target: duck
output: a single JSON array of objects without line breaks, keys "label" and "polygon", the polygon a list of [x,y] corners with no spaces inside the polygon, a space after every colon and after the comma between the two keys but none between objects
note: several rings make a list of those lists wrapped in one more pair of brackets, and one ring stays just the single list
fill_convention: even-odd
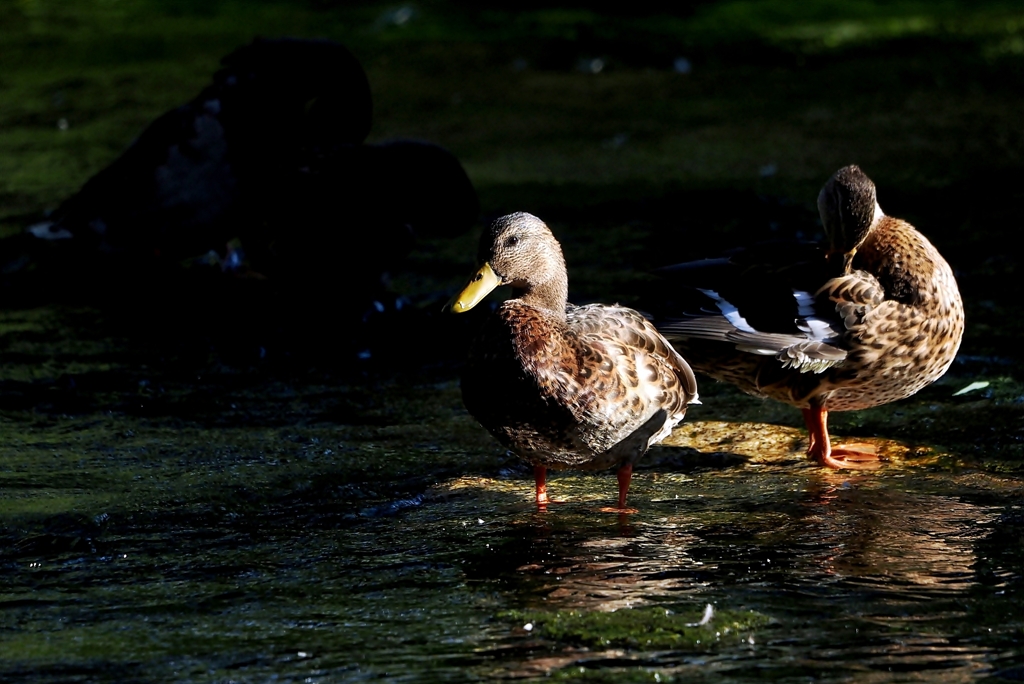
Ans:
[{"label": "duck", "polygon": [[964,308],[953,270],[934,245],[909,222],[886,215],[878,205],[876,184],[855,164],[836,170],[819,193],[817,205],[828,244],[766,243],[733,249],[720,257],[683,263],[660,269],[659,300],[651,306],[656,327],[703,374],[734,385],[746,393],[783,402],[801,410],[809,435],[807,457],[828,469],[869,469],[881,465],[873,447],[832,445],[826,424],[829,412],[862,410],[907,398],[939,379],[953,363],[964,333]]},{"label": "duck", "polygon": [[324,148],[362,143],[370,132],[372,111],[371,88],[362,66],[349,50],[335,41],[290,38],[258,39],[227,54],[208,85],[189,101],[166,112],[150,123],[117,159],[91,177],[77,192],[63,201],[47,219],[26,228],[28,234],[65,251],[142,258],[156,256],[169,261],[182,260],[226,243],[249,224],[262,216],[266,202],[274,198],[273,185],[282,174],[305,165],[309,156]]},{"label": "duck", "polygon": [[[248,287],[289,302],[287,309],[301,318],[320,315],[325,304],[353,327],[403,308],[403,293],[393,291],[391,275],[423,240],[454,237],[478,224],[479,204],[475,188],[454,153],[430,141],[401,139],[366,142],[372,123],[372,94],[365,70],[346,46],[326,39],[258,38],[224,56],[210,81],[194,98],[154,119],[122,154],[61,203],[52,214],[13,238],[0,240],[0,277],[37,298],[39,292],[80,298],[84,281],[94,288],[84,295],[94,301],[125,297],[151,307],[153,289],[167,290],[175,300],[190,291],[210,290]],[[353,348],[362,354],[364,342],[353,342]],[[125,280],[135,281],[136,287],[123,288]]]},{"label": "duck", "polygon": [[638,311],[615,305],[591,304],[578,307],[568,303],[568,273],[561,248],[549,227],[533,214],[518,212],[498,218],[481,235],[478,253],[480,266],[464,289],[447,305],[450,311],[458,314],[472,309],[497,287],[510,284],[513,295],[486,317],[470,346],[461,379],[462,398],[469,413],[504,447],[534,467],[537,507],[543,511],[550,501],[545,484],[548,470],[588,470],[617,468],[618,504],[614,511],[627,512],[626,501],[634,464],[683,420],[689,404],[699,403],[696,379],[688,363]]}]

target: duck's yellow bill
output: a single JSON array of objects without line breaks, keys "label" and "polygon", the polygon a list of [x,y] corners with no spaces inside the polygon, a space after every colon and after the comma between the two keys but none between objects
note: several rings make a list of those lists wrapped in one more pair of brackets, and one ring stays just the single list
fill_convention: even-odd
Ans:
[{"label": "duck's yellow bill", "polygon": [[470,310],[481,301],[492,291],[501,284],[501,280],[488,263],[483,265],[472,278],[467,286],[447,304],[446,309],[453,313],[460,313]]}]

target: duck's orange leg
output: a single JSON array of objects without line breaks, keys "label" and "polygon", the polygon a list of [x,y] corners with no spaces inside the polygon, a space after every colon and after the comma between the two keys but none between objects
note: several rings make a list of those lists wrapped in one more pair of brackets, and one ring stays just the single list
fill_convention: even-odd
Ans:
[{"label": "duck's orange leg", "polygon": [[878,456],[872,447],[868,446],[862,448],[842,447],[832,448],[827,428],[827,410],[816,405],[802,410],[809,435],[808,457],[823,466],[835,469],[873,469],[879,467]]},{"label": "duck's orange leg", "polygon": [[625,504],[631,480],[632,470],[633,468],[632,463],[626,463],[619,468],[617,472],[618,490],[618,509],[625,509]]},{"label": "duck's orange leg", "polygon": [[618,505],[616,508],[606,507],[601,509],[602,512],[612,512],[622,514],[629,514],[639,512],[635,509],[627,508],[625,505],[631,480],[633,467],[632,463],[625,463],[617,470],[618,490],[619,494],[618,499]]},{"label": "duck's orange leg", "polygon": [[536,503],[539,510],[545,510],[550,501],[546,491],[546,466],[537,465],[533,467],[536,485]]}]

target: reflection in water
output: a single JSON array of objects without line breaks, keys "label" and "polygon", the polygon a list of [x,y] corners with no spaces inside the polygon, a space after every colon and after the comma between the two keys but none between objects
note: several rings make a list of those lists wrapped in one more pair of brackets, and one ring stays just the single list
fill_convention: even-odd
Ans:
[{"label": "reflection in water", "polygon": [[936,598],[965,591],[974,583],[974,543],[986,533],[985,527],[999,514],[996,510],[981,507],[949,497],[822,483],[822,488],[808,502],[810,527],[804,541],[809,545],[825,542],[832,544],[831,554],[821,556],[820,571],[852,586],[861,586],[885,593],[897,594],[904,600]]},{"label": "reflection in water", "polygon": [[[808,468],[740,473],[709,473],[680,487],[665,479],[658,486],[680,490],[652,502],[641,515],[613,519],[577,505],[567,505],[549,514],[526,514],[500,532],[499,554],[508,564],[501,567],[476,566],[469,571],[479,578],[512,583],[527,607],[546,610],[577,609],[611,611],[653,604],[698,607],[709,601],[721,609],[754,609],[779,620],[755,645],[702,658],[700,667],[679,661],[678,654],[659,654],[652,659],[668,671],[694,676],[727,672],[738,676],[755,661],[762,674],[836,677],[848,673],[929,672],[928,678],[958,679],[988,667],[989,648],[957,638],[966,618],[965,607],[979,586],[976,574],[978,543],[989,534],[1000,510],[953,497],[915,491],[921,484],[875,474],[852,478]],[[550,652],[539,653],[525,665],[529,671],[570,661],[596,666],[612,654],[572,652],[553,659]]]},{"label": "reflection in water", "polygon": [[[516,569],[541,585],[536,591],[547,600],[557,600],[559,609],[570,608],[607,611],[635,607],[662,600],[677,590],[695,591],[700,584],[691,576],[700,563],[690,558],[687,551],[696,539],[681,533],[662,530],[666,535],[655,545],[646,535],[588,539],[580,542],[578,552],[554,562],[525,564]],[[657,546],[656,555],[649,553],[651,546]]]}]

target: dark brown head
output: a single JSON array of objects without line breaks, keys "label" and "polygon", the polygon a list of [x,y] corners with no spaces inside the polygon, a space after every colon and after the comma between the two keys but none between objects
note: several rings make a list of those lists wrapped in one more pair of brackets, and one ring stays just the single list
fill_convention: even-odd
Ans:
[{"label": "dark brown head", "polygon": [[501,285],[512,285],[515,296],[532,305],[564,313],[567,297],[567,279],[565,263],[560,246],[546,224],[538,218],[525,212],[519,212],[499,218],[482,234],[478,252],[478,260],[482,265],[466,287],[449,306],[453,312],[467,311],[481,301],[491,290]]},{"label": "dark brown head", "polygon": [[855,164],[839,169],[823,187],[818,197],[818,207],[825,231],[830,243],[829,254],[843,254],[846,271],[855,253],[884,214],[877,204],[875,184]]}]

